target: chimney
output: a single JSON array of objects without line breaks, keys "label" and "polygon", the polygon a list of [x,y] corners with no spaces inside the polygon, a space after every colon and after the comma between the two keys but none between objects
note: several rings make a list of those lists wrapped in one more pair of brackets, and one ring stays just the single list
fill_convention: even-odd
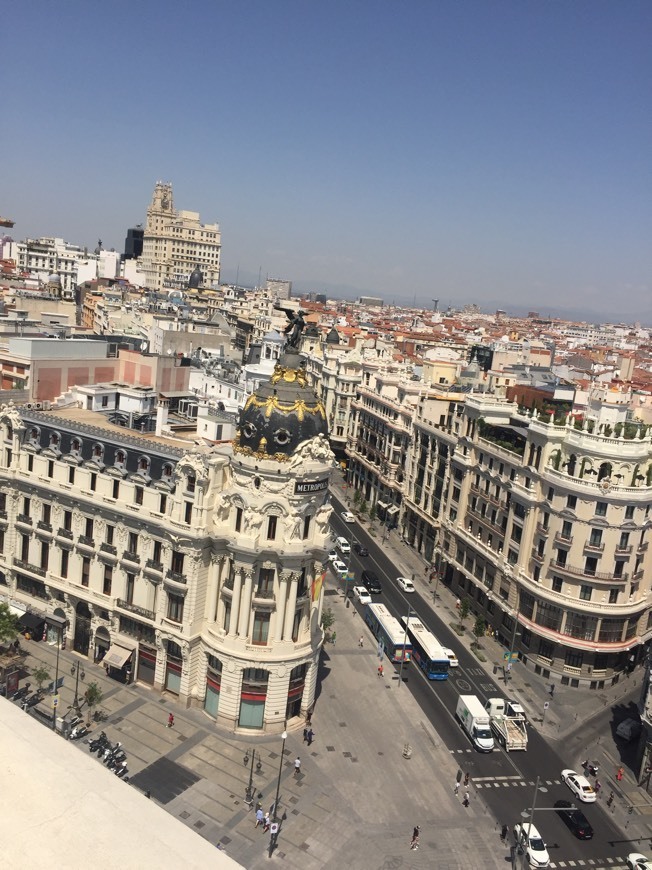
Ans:
[{"label": "chimney", "polygon": [[167,399],[159,398],[157,409],[155,435],[160,438],[163,434],[163,430],[167,425],[168,419],[169,403]]}]

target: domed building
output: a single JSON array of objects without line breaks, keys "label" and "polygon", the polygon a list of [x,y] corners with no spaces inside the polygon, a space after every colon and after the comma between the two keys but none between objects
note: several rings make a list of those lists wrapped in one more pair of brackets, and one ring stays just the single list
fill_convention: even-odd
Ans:
[{"label": "domed building", "polygon": [[242,411],[233,443],[207,447],[130,429],[128,434],[97,411],[91,420],[86,405],[100,406],[103,385],[84,387],[84,407],[42,410],[6,405],[0,408],[0,438],[9,446],[0,457],[0,504],[4,506],[5,549],[0,554],[0,600],[10,600],[14,608],[40,616],[47,624],[47,642],[56,643],[63,625],[62,641],[88,661],[88,670],[105,664],[109,676],[124,682],[136,680],[205,712],[209,720],[232,731],[275,733],[301,725],[314,703],[323,630],[320,626],[331,508],[328,491],[334,458],[328,443],[325,408],[307,383],[298,352],[286,349],[269,380],[251,395]]}]

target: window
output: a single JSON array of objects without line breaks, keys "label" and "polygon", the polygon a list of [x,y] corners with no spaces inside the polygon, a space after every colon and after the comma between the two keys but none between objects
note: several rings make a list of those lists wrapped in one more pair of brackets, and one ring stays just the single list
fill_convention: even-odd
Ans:
[{"label": "window", "polygon": [[567,503],[566,505],[568,509],[575,510],[577,503],[577,497],[573,495],[568,495],[567,498]]},{"label": "window", "polygon": [[119,497],[120,482],[118,480],[114,480],[113,483],[112,492],[112,496],[114,499],[118,499]]},{"label": "window", "polygon": [[630,520],[634,518],[635,505],[628,505],[625,509],[625,518],[626,520]]},{"label": "window", "polygon": [[567,550],[557,549],[557,557],[556,561],[558,565],[562,566],[562,567],[566,565],[567,555]]},{"label": "window", "polygon": [[172,621],[178,623],[182,623],[183,621],[184,597],[170,593],[168,593],[168,604],[167,617]]},{"label": "window", "polygon": [[568,521],[564,521],[562,527],[561,537],[567,540],[572,540],[572,532],[573,526],[572,522]]},{"label": "window", "polygon": [[160,497],[159,512],[163,514],[165,514],[167,507],[167,496],[163,494]]},{"label": "window", "polygon": [[620,539],[618,547],[619,550],[627,549],[629,545],[629,532],[621,532]]},{"label": "window", "polygon": [[267,537],[268,540],[275,540],[276,536],[277,528],[278,517],[274,515],[268,516]]},{"label": "window", "polygon": [[312,517],[309,516],[304,517],[303,529],[303,533],[302,537],[304,541],[309,538],[310,533],[310,529]]},{"label": "window", "polygon": [[270,617],[270,613],[255,612],[254,617],[254,622],[252,634],[252,643],[256,645],[266,645],[268,640]]},{"label": "window", "polygon": [[143,496],[144,490],[142,486],[135,486],[134,493],[134,503],[137,505],[143,505]]},{"label": "window", "polygon": [[605,517],[607,514],[607,502],[597,502],[596,504],[595,515],[598,516]]},{"label": "window", "polygon": [[242,529],[243,509],[237,506],[235,516],[235,531],[239,533]]},{"label": "window", "polygon": [[128,541],[128,552],[132,554],[137,554],[138,550],[138,534],[130,531]]},{"label": "window", "polygon": [[60,573],[62,578],[68,578],[69,550],[61,550],[61,562]]},{"label": "window", "polygon": [[533,578],[534,582],[539,582],[540,578],[540,567],[539,565],[535,565],[533,569]]},{"label": "window", "polygon": [[621,560],[616,560],[614,564],[614,578],[623,578],[624,574],[624,568],[626,563]]},{"label": "window", "polygon": [[[2,529],[0,529],[0,553],[4,553],[5,531]],[[6,579],[4,574],[0,572],[0,583],[6,586]]]},{"label": "window", "polygon": [[112,546],[114,539],[115,527],[107,524],[106,529],[106,543]]},{"label": "window", "polygon": [[21,561],[28,563],[29,561],[29,549],[30,539],[28,535],[21,535]]},{"label": "window", "polygon": [[507,560],[509,564],[514,565],[518,562],[518,553],[514,550],[510,548],[508,551],[508,555]]},{"label": "window", "polygon": [[259,575],[257,593],[263,597],[273,597],[275,572],[274,568],[266,569],[264,568],[259,570]]},{"label": "window", "polygon": [[135,575],[130,573],[126,574],[126,602],[133,605],[135,582]]},{"label": "window", "polygon": [[184,554],[177,551],[173,551],[172,555],[171,566],[171,570],[176,573],[182,574],[184,569]]},{"label": "window", "polygon": [[52,479],[54,472],[54,463],[52,460],[48,460],[47,469],[47,476]]},{"label": "window", "polygon": [[552,502],[554,498],[554,489],[552,488],[548,488],[547,497],[548,502]]},{"label": "window", "polygon": [[26,517],[30,517],[30,512],[31,502],[30,498],[26,497],[23,500],[23,513]]},{"label": "window", "polygon": [[589,601],[591,600],[592,590],[591,586],[587,585],[583,585],[580,587],[580,591],[579,598],[582,600]]},{"label": "window", "polygon": [[49,544],[46,542],[41,542],[41,546],[40,567],[42,570],[47,571],[49,562]]},{"label": "window", "polygon": [[460,496],[460,488],[458,487],[453,487],[452,494],[452,500],[456,502],[459,502]]},{"label": "window", "polygon": [[65,509],[63,516],[63,526],[64,530],[68,531],[72,531],[72,512]]},{"label": "window", "polygon": [[94,526],[94,520],[91,518],[86,518],[85,523],[85,536],[91,539],[93,538]]},{"label": "window", "polygon": [[159,541],[154,541],[153,546],[153,554],[152,558],[154,562],[160,563],[161,559],[162,549],[162,543]]},{"label": "window", "polygon": [[521,636],[522,643],[526,648],[530,647],[532,639],[532,634],[530,629],[523,628]]},{"label": "window", "polygon": [[619,590],[616,588],[612,588],[609,592],[609,603],[611,604],[615,604],[618,602],[618,598]]},{"label": "window", "polygon": [[602,529],[592,529],[590,534],[589,545],[595,547],[600,547],[602,543]]},{"label": "window", "polygon": [[598,562],[597,557],[586,557],[585,562],[584,573],[589,576],[595,576],[597,570]]},{"label": "window", "polygon": [[192,502],[185,502],[184,516],[184,520],[186,524],[191,524],[192,520],[192,509],[193,505]]},{"label": "window", "polygon": [[557,576],[553,576],[552,581],[552,590],[557,593],[561,593],[563,589],[563,582],[562,578]]},{"label": "window", "polygon": [[103,590],[103,594],[107,596],[111,595],[113,567],[106,565],[104,567]]},{"label": "window", "polygon": [[74,484],[75,480],[75,468],[71,466],[70,468],[69,466],[68,480],[69,484]]},{"label": "window", "polygon": [[28,457],[28,470],[29,472],[33,472],[34,460],[34,458],[33,454],[29,454]]},{"label": "window", "polygon": [[82,562],[81,582],[82,586],[87,587],[89,586],[90,564],[90,558],[86,557],[83,557]]},{"label": "window", "polygon": [[568,649],[566,652],[565,663],[568,667],[581,668],[583,663],[583,653],[578,651]]},{"label": "window", "polygon": [[187,491],[190,493],[194,493],[196,488],[196,479],[193,475],[189,475],[187,479]]},{"label": "window", "polygon": [[520,543],[522,538],[522,531],[523,531],[521,527],[517,525],[513,525],[511,531],[511,539],[517,543]]},{"label": "window", "polygon": [[551,641],[540,639],[539,642],[539,647],[538,654],[543,657],[551,659],[554,654],[554,645]]}]

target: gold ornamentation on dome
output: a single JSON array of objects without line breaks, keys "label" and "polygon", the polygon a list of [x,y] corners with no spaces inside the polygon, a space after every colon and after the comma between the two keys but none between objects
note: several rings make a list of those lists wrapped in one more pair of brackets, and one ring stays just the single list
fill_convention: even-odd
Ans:
[{"label": "gold ornamentation on dome", "polygon": [[307,386],[307,381],[305,371],[301,369],[287,367],[277,364],[270,379],[270,384],[275,384],[281,381],[284,381],[288,383],[295,383],[302,387]]}]

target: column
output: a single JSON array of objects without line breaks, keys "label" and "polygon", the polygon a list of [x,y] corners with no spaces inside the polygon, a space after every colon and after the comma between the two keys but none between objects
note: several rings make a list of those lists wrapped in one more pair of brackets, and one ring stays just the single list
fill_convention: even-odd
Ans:
[{"label": "column", "polygon": [[285,615],[283,635],[283,640],[288,641],[292,641],[292,631],[294,618],[296,607],[297,592],[299,575],[296,573],[292,573]]},{"label": "column", "polygon": [[239,610],[238,633],[239,637],[246,637],[251,613],[253,572],[250,569],[245,572],[245,583]]},{"label": "column", "polygon": [[274,642],[280,642],[283,638],[284,622],[287,604],[288,588],[288,582],[291,576],[290,572],[281,572],[279,575],[279,591],[276,600],[276,613],[274,637]]},{"label": "column", "polygon": [[237,634],[238,630],[238,622],[241,603],[242,581],[242,573],[243,569],[240,567],[235,567],[234,585],[232,599],[232,604],[230,621],[228,634],[231,635]]}]

